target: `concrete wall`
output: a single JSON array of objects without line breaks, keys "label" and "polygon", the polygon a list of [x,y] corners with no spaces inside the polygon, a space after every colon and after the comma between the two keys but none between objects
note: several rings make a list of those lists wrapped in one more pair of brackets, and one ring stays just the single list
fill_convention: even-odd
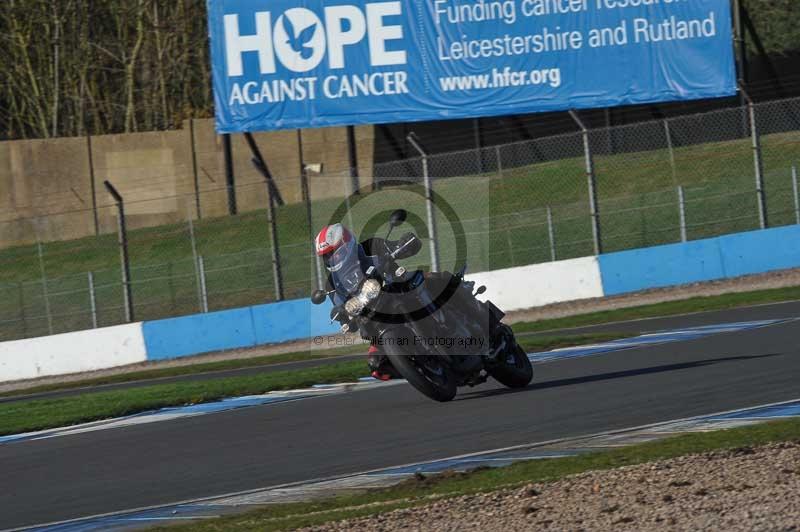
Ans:
[{"label": "concrete wall", "polygon": [[[98,205],[113,205],[113,200],[102,185],[104,180],[111,181],[125,198],[127,223],[131,229],[171,223],[186,219],[193,201],[194,186],[191,143],[187,130],[140,133],[131,135],[109,135],[92,138],[92,150],[98,199]],[[116,232],[116,209],[106,208],[99,211],[101,232]]]},{"label": "concrete wall", "polygon": [[[94,231],[93,215],[90,210],[93,206],[89,168],[88,147],[85,139],[68,139],[0,142],[0,246],[6,246],[13,243],[36,242],[37,237],[42,240],[69,239],[81,237]],[[57,217],[36,219],[49,214],[67,213]]]},{"label": "concrete wall", "polygon": [[581,258],[467,275],[467,279],[476,282],[476,286],[485,285],[488,290],[481,298],[490,300],[505,311],[511,311],[567,301],[600,297],[604,295],[597,257]]},{"label": "concrete wall", "polygon": [[[199,195],[200,211],[204,218],[227,215],[227,196],[222,139],[215,133],[213,120],[186,121],[182,130],[60,139],[0,142],[0,247],[54,240],[67,240],[93,235],[95,231],[95,205],[101,233],[116,231],[116,212],[102,184],[107,178],[125,196],[129,227],[134,228],[157,226],[197,216],[195,194]],[[349,189],[349,180],[341,177],[349,168],[345,128],[328,128],[302,132],[303,155],[307,163],[322,163],[323,175],[310,174],[312,199],[341,198]],[[295,130],[255,134],[256,139],[286,201],[290,203],[301,201],[300,166],[300,140]],[[249,149],[242,135],[234,135],[233,140],[234,167],[237,185],[237,201],[240,211],[266,208],[266,189],[262,178],[253,168]],[[372,175],[373,131],[371,127],[356,128],[360,171],[364,175]]]},{"label": "concrete wall", "polygon": [[0,343],[0,382],[29,379],[48,376],[86,372],[144,362],[147,358],[141,324],[137,323],[23,340]]}]

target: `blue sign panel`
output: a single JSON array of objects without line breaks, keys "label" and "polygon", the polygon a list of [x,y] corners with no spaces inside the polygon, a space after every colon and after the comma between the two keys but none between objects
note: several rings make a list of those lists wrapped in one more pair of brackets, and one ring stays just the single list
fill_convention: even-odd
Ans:
[{"label": "blue sign panel", "polygon": [[488,116],[727,96],[736,93],[730,0],[208,0],[218,131],[227,133],[247,131]]}]

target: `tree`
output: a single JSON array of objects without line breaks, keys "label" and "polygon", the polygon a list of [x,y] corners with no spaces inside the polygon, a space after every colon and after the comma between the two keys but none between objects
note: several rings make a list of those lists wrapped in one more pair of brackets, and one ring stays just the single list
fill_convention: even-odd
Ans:
[{"label": "tree", "polygon": [[[39,138],[177,128],[185,118],[211,116],[213,112],[205,0],[5,0],[0,3],[0,138]],[[773,55],[800,48],[800,3],[796,0],[741,0],[747,8],[767,52]]]},{"label": "tree", "polygon": [[6,0],[0,7],[0,136],[7,138],[39,138],[122,132],[179,127],[184,118],[210,116],[212,111],[205,3],[198,0],[179,0],[169,3],[156,0]]}]

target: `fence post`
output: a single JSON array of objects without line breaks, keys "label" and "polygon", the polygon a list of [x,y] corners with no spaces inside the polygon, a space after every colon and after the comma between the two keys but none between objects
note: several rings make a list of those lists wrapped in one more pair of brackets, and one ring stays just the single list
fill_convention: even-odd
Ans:
[{"label": "fence post", "polygon": [[792,168],[792,177],[793,193],[795,209],[795,215],[797,224],[800,224],[800,191],[798,188],[798,175],[797,166],[793,165]]},{"label": "fence post", "polygon": [[24,289],[24,285],[21,281],[18,285],[18,298],[20,314],[20,319],[22,323],[23,333],[23,338],[27,338],[28,336],[27,319],[25,309]]},{"label": "fence post", "polygon": [[416,134],[412,132],[407,136],[407,140],[422,157],[424,182],[426,199],[426,207],[428,230],[429,228],[431,263],[431,272],[439,272],[439,259],[436,224],[434,206],[434,199],[428,164],[428,155],[426,151],[422,146]]},{"label": "fence post", "polygon": [[95,172],[93,156],[92,139],[91,134],[87,133],[87,158],[89,173],[90,187],[92,203],[93,219],[95,234],[98,237],[100,233],[96,189]]},{"label": "fence post", "polygon": [[199,265],[197,247],[193,221],[190,215],[188,220],[190,239],[195,276],[196,287],[198,306],[201,311],[203,307],[202,302],[202,298],[201,279],[199,271]]},{"label": "fence post", "polygon": [[103,183],[109,193],[113,198],[116,204],[118,212],[118,242],[120,250],[120,254],[122,277],[124,304],[127,322],[133,322],[135,318],[131,286],[129,254],[126,221],[125,216],[124,203],[124,199],[112,184],[107,180]]},{"label": "fence post", "polygon": [[674,152],[674,148],[671,135],[671,131],[668,118],[663,120],[664,127],[667,144],[669,153],[670,163],[672,174],[674,184],[677,184],[677,178],[675,156]]},{"label": "fence post", "polygon": [[549,241],[550,247],[551,261],[555,262],[557,259],[554,224],[553,221],[552,209],[549,205],[547,208],[547,218]]},{"label": "fence post", "polygon": [[569,113],[580,129],[582,134],[584,147],[585,165],[589,191],[590,213],[592,220],[592,225],[594,249],[595,255],[600,255],[602,252],[602,247],[601,232],[597,196],[597,186],[588,130],[580,119],[578,115],[574,110],[570,110]]},{"label": "fence post", "polygon": [[351,195],[346,189],[345,192],[345,199],[347,214],[347,227],[355,227],[353,219],[353,215],[351,201],[350,199]]},{"label": "fence post", "polygon": [[208,297],[206,275],[204,260],[203,256],[199,256],[196,263],[198,267],[199,276],[200,284],[200,294],[201,310],[204,314],[209,312],[208,301]]},{"label": "fence post", "polygon": [[234,167],[232,151],[232,143],[230,134],[223,134],[223,149],[225,169],[226,183],[228,199],[228,211],[231,216],[238,214],[238,210],[236,196]]},{"label": "fence post", "polygon": [[284,298],[280,250],[278,238],[277,225],[274,200],[271,188],[268,183],[268,218],[270,238],[272,250],[273,275],[275,288],[276,300],[281,302]]},{"label": "fence post", "polygon": [[349,173],[351,181],[351,194],[358,194],[360,190],[360,178],[358,164],[357,146],[354,126],[347,126],[346,131],[347,137],[349,164],[350,168]]},{"label": "fence post", "polygon": [[501,148],[498,144],[495,148],[497,165],[497,169],[498,177],[502,177],[503,175],[503,168],[501,154]]},{"label": "fence post", "polygon": [[277,227],[277,223],[275,209],[275,204],[283,205],[283,200],[280,195],[275,184],[271,173],[251,133],[245,133],[245,138],[250,148],[253,155],[252,163],[257,170],[261,173],[265,180],[268,195],[267,208],[270,239],[272,255],[273,276],[275,289],[276,300],[281,302],[284,298],[283,283],[280,251]]},{"label": "fence post", "polygon": [[679,205],[680,232],[681,236],[681,242],[687,242],[688,240],[686,217],[685,195],[683,186],[678,186],[677,189]]},{"label": "fence post", "polygon": [[506,239],[509,252],[509,254],[511,261],[511,267],[515,267],[515,258],[514,254],[512,241],[509,230],[506,230]]},{"label": "fence post", "polygon": [[761,229],[766,229],[768,226],[768,216],[766,200],[766,195],[764,183],[762,153],[759,133],[757,128],[755,108],[754,103],[741,85],[740,89],[747,102],[751,133],[755,173],[757,198],[759,214],[759,221]]},{"label": "fence post", "polygon": [[48,332],[51,336],[53,333],[53,327],[52,316],[49,299],[49,292],[48,290],[46,273],[43,258],[43,249],[40,240],[37,245],[42,287],[43,296],[45,311],[48,327]]},{"label": "fence post", "polygon": [[477,173],[481,175],[485,173],[485,163],[483,155],[483,140],[481,130],[480,118],[472,118],[476,158],[477,168],[478,172]]},{"label": "fence post", "polygon": [[175,288],[173,276],[174,276],[174,262],[167,262],[167,280],[169,291],[170,300],[170,304],[172,312],[176,312],[175,311],[177,304],[177,296]]},{"label": "fence post", "polygon": [[201,202],[200,195],[198,162],[194,118],[189,119],[191,152],[193,173],[193,179],[195,195],[195,201],[196,215],[198,219],[202,219]]},{"label": "fence post", "polygon": [[308,232],[309,242],[311,249],[311,257],[315,264],[314,272],[315,278],[315,286],[319,289],[324,289],[324,283],[321,262],[316,253],[316,249],[315,238],[316,234],[313,219],[313,212],[310,194],[309,175],[309,170],[305,163],[302,130],[298,128],[297,133],[298,150],[300,161],[300,172],[301,196],[305,206],[306,222],[308,226]]},{"label": "fence post", "polygon": [[94,278],[93,272],[89,271],[87,273],[90,304],[92,323],[92,328],[98,328],[98,321],[96,301],[96,296]]}]

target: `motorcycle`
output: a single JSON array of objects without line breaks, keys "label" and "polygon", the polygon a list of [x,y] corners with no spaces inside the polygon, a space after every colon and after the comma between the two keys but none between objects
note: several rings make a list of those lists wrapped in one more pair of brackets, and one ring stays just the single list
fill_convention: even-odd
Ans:
[{"label": "motorcycle", "polygon": [[[315,305],[323,304],[332,293],[346,294],[346,302],[332,311],[332,319],[337,320],[345,313],[345,320],[355,324],[362,337],[378,347],[387,357],[397,372],[421,393],[436,401],[447,402],[456,396],[458,387],[479,385],[487,381],[490,376],[509,388],[523,388],[532,381],[533,369],[527,355],[517,342],[512,329],[501,321],[505,314],[490,302],[481,302],[475,297],[487,291],[483,285],[473,292],[475,283],[464,281],[465,266],[457,273],[449,277],[426,275],[422,270],[408,271],[394,260],[416,237],[410,234],[412,240],[404,242],[395,249],[385,245],[373,255],[360,254],[351,258],[333,275],[333,291],[315,290],[311,299]],[[401,209],[391,214],[386,242],[394,229],[406,222],[407,212]],[[350,324],[345,324],[342,332],[350,331]]]}]

